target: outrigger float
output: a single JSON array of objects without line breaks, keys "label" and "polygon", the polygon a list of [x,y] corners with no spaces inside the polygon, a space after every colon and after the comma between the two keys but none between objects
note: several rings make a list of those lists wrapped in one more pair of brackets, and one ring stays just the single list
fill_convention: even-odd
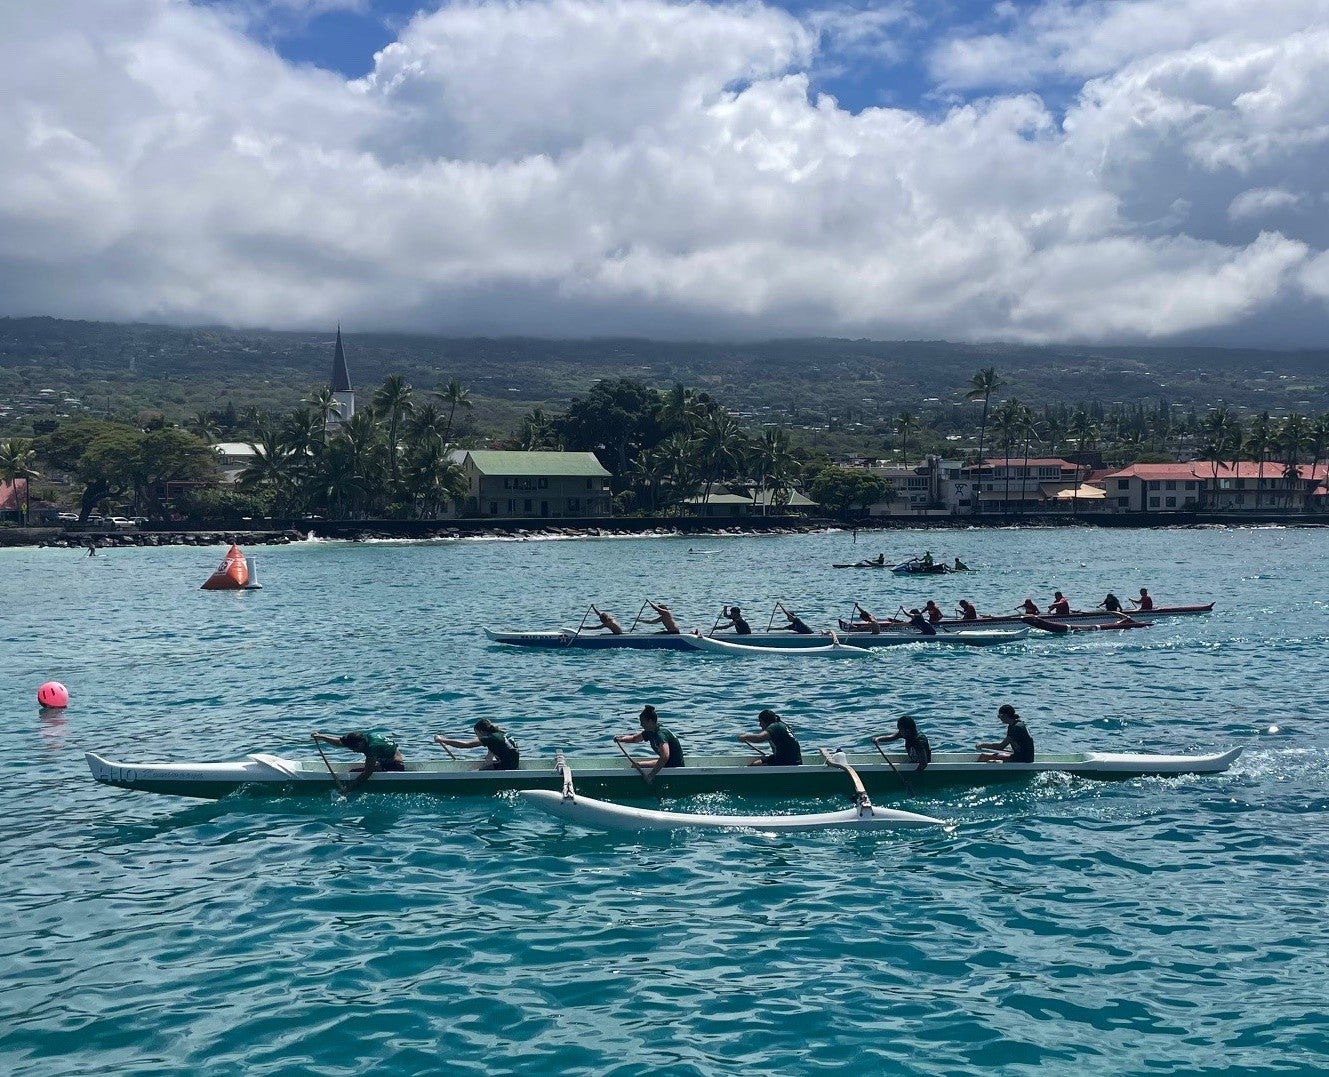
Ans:
[{"label": "outrigger float", "polygon": [[854,790],[854,806],[840,811],[789,815],[715,815],[656,810],[606,802],[581,795],[575,790],[572,772],[561,752],[557,753],[555,762],[562,781],[562,791],[524,790],[519,794],[539,810],[563,820],[593,829],[610,830],[670,830],[684,828],[741,829],[780,833],[835,829],[890,829],[947,826],[946,821],[915,813],[873,805],[858,774],[842,753],[820,749],[824,763],[848,775]]},{"label": "outrigger float", "polygon": [[[1025,780],[1038,774],[1059,773],[1092,779],[1116,779],[1155,775],[1218,773],[1227,770],[1241,753],[1240,747],[1219,754],[1169,755],[1102,753],[1040,754],[1033,763],[981,763],[977,753],[935,753],[929,766],[918,772],[904,754],[845,753],[845,761],[855,769],[871,794],[898,794],[906,780],[911,788],[989,784]],[[732,755],[689,755],[686,767],[663,768],[650,783],[623,757],[585,757],[572,760],[583,793],[620,798],[679,797],[714,793],[780,797],[821,796],[843,791],[843,780],[835,771],[819,765],[750,767],[751,756]],[[299,760],[255,753],[240,761],[200,763],[125,763],[87,752],[89,770],[98,782],[129,790],[213,800],[236,794],[277,797],[323,795],[336,791],[357,777],[350,764],[326,764],[321,760]],[[481,770],[479,762],[443,760],[407,763],[405,772],[377,772],[355,788],[362,792],[476,796],[514,790],[561,790],[562,784],[556,757],[531,757],[514,770]]]}]

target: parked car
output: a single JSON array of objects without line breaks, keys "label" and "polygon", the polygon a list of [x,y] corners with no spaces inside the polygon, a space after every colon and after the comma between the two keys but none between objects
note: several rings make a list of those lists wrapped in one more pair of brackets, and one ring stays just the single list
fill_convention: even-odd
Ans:
[{"label": "parked car", "polygon": [[57,514],[57,519],[61,522],[77,522],[79,518],[77,513],[65,512],[61,512]]},{"label": "parked car", "polygon": [[109,522],[115,527],[121,529],[126,529],[136,527],[135,523],[131,519],[120,516],[112,516]]}]

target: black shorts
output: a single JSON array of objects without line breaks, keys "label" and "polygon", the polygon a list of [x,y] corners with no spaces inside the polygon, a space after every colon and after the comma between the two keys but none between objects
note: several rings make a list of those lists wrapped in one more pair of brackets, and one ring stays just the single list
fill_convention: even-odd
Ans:
[{"label": "black shorts", "polygon": [[406,769],[404,762],[399,762],[394,759],[375,764],[375,770],[391,772],[404,772]]}]

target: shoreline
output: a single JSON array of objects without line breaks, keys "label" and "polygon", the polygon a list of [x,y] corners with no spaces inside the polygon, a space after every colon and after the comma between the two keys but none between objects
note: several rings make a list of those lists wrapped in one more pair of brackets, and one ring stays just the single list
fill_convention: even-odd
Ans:
[{"label": "shoreline", "polygon": [[608,538],[686,536],[713,537],[841,532],[946,531],[980,529],[1037,529],[1075,527],[1133,530],[1256,527],[1316,528],[1329,526],[1329,516],[1283,513],[1158,513],[1103,516],[1040,515],[961,517],[902,517],[857,521],[796,517],[774,517],[747,519],[681,518],[626,518],[557,522],[543,519],[422,521],[371,520],[355,521],[277,521],[256,528],[250,521],[184,526],[151,526],[129,530],[84,527],[0,528],[0,547],[108,548],[238,544],[251,546],[282,545],[314,539],[341,541],[426,541],[471,539],[518,540],[533,538]]}]

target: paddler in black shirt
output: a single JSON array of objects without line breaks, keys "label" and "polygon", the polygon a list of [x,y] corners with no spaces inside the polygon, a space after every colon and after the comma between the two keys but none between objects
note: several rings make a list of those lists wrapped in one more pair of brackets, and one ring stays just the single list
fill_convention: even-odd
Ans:
[{"label": "paddler in black shirt", "polygon": [[641,731],[637,733],[616,735],[613,740],[618,744],[645,742],[657,755],[652,760],[639,760],[629,756],[629,760],[649,783],[663,767],[683,767],[684,755],[681,744],[671,731],[659,725],[658,715],[653,705],[645,705],[639,716]]},{"label": "paddler in black shirt", "polygon": [[771,766],[796,766],[802,764],[801,749],[798,741],[776,712],[766,708],[757,715],[762,732],[740,734],[738,739],[745,744],[767,743],[771,744],[771,755],[759,756],[751,761],[750,766],[766,765]]},{"label": "paddler in black shirt", "polygon": [[1003,762],[1030,763],[1034,761],[1034,745],[1032,737],[1022,719],[1011,704],[1003,704],[998,710],[998,717],[1006,726],[1006,736],[1002,742],[994,743],[980,742],[976,746],[980,751],[988,749],[988,754],[980,754],[978,762]]},{"label": "paddler in black shirt", "polygon": [[740,608],[736,606],[722,608],[723,615],[730,619],[717,624],[716,628],[721,629],[732,627],[737,635],[743,636],[753,634],[748,622],[742,617]]},{"label": "paddler in black shirt", "polygon": [[893,734],[872,736],[873,745],[879,745],[897,740],[903,740],[907,758],[916,765],[916,770],[921,771],[931,762],[932,754],[928,740],[918,729],[915,719],[904,714],[897,719],[897,731]]}]

